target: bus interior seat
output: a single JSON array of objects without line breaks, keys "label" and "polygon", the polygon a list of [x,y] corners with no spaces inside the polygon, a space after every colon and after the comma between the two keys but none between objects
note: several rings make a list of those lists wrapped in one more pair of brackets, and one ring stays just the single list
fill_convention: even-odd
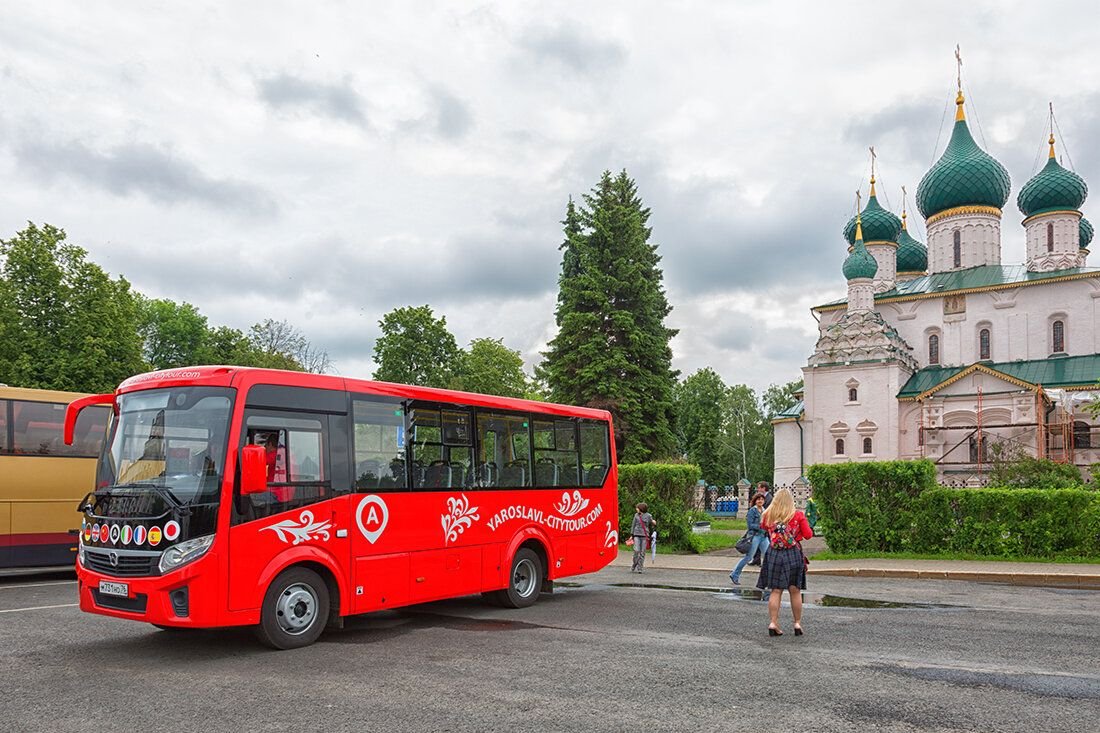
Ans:
[{"label": "bus interior seat", "polygon": [[535,481],[537,486],[557,486],[559,475],[558,466],[549,458],[541,458],[537,460],[535,468]]},{"label": "bus interior seat", "polygon": [[479,465],[479,483],[481,486],[490,487],[496,486],[499,479],[499,473],[495,462],[490,461]]},{"label": "bus interior seat", "polygon": [[357,466],[357,473],[356,482],[357,486],[364,487],[375,488],[381,485],[382,473],[381,463],[376,460],[363,460]]},{"label": "bus interior seat", "polygon": [[527,462],[522,460],[508,462],[500,472],[499,485],[503,487],[521,487],[527,485],[526,478],[527,466]]},{"label": "bus interior seat", "polygon": [[440,460],[435,460],[430,463],[424,475],[423,486],[427,488],[448,488],[452,486],[451,481],[451,467],[446,461]]},{"label": "bus interior seat", "polygon": [[467,484],[467,470],[465,464],[453,460],[449,465],[450,467],[450,488],[465,488]]},{"label": "bus interior seat", "polygon": [[589,486],[602,486],[607,474],[608,466],[601,464],[594,464],[585,472],[585,484]]}]

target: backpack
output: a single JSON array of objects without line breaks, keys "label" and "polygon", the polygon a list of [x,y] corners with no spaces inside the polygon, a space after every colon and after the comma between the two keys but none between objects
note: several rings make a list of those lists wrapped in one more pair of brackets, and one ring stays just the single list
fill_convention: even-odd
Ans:
[{"label": "backpack", "polygon": [[796,529],[793,517],[785,523],[780,523],[776,525],[769,530],[769,539],[772,547],[778,549],[789,549],[798,546],[798,542],[795,533]]}]

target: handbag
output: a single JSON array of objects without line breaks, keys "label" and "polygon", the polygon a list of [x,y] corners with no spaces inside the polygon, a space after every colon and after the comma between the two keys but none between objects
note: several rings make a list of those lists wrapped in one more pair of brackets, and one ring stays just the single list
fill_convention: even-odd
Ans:
[{"label": "handbag", "polygon": [[742,554],[747,554],[751,548],[753,538],[752,538],[747,531],[744,536],[736,542],[735,549]]}]

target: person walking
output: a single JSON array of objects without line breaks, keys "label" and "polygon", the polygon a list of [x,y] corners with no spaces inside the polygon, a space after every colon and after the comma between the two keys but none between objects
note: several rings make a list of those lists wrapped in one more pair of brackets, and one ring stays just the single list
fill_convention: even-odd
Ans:
[{"label": "person walking", "polygon": [[734,585],[740,585],[740,576],[743,569],[756,554],[758,550],[763,554],[767,553],[769,545],[769,540],[761,525],[765,497],[763,493],[758,493],[751,499],[751,505],[747,512],[746,517],[748,532],[751,542],[749,550],[730,573],[730,578]]},{"label": "person walking", "polygon": [[[763,509],[767,509],[772,502],[773,496],[770,486],[766,481],[758,481],[756,492],[764,497]],[[761,566],[763,551],[758,551],[754,557],[750,559],[749,565]]]},{"label": "person walking", "polygon": [[768,535],[770,546],[764,557],[763,565],[757,583],[758,588],[771,591],[768,599],[769,619],[769,636],[780,636],[784,634],[779,627],[779,614],[783,589],[787,590],[790,597],[795,636],[804,635],[801,624],[802,606],[801,591],[806,589],[806,560],[800,542],[814,536],[803,512],[796,510],[793,494],[787,489],[780,489],[776,493],[771,506],[764,511],[761,525]]},{"label": "person walking", "polygon": [[656,521],[648,511],[648,505],[644,502],[636,504],[636,512],[633,518],[631,530],[631,535],[633,542],[633,555],[632,572],[643,573],[644,569],[645,554],[651,537],[655,531]]}]

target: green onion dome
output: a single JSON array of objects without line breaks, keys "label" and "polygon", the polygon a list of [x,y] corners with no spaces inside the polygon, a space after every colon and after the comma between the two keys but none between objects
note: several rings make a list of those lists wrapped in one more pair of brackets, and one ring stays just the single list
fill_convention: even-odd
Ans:
[{"label": "green onion dome", "polygon": [[[867,205],[860,214],[865,242],[875,242],[884,241],[897,243],[899,234],[901,230],[901,221],[896,215],[884,208],[878,203],[875,191],[875,179],[872,174],[870,194]],[[856,216],[846,223],[844,230],[844,236],[850,245],[854,244],[856,237]]]},{"label": "green onion dome", "polygon": [[1090,222],[1086,219],[1082,218],[1079,223],[1079,236],[1080,240],[1079,245],[1080,249],[1085,249],[1092,240],[1094,235],[1094,229]]},{"label": "green onion dome", "polygon": [[845,260],[842,270],[846,280],[861,278],[872,279],[878,271],[877,263],[872,255],[867,250],[864,244],[859,217],[857,215],[854,246],[852,251]]},{"label": "green onion dome", "polygon": [[919,185],[916,199],[919,210],[926,219],[946,210],[963,206],[985,206],[1002,209],[1009,196],[1011,187],[1010,178],[1004,166],[980,148],[974,140],[966,123],[963,105],[964,99],[961,90],[956,99],[957,109],[956,120],[951,138],[942,156],[925,175]]},{"label": "green onion dome", "polygon": [[902,220],[902,229],[898,239],[898,245],[896,264],[897,272],[906,273],[925,272],[927,268],[928,252],[926,246],[908,234],[905,219],[906,215],[903,211]]},{"label": "green onion dome", "polygon": [[1017,202],[1020,211],[1027,217],[1047,211],[1066,210],[1078,210],[1087,197],[1088,187],[1082,178],[1075,173],[1062,167],[1055,157],[1053,133],[1049,138],[1050,151],[1047,163],[1040,171],[1025,184],[1018,195]]}]

